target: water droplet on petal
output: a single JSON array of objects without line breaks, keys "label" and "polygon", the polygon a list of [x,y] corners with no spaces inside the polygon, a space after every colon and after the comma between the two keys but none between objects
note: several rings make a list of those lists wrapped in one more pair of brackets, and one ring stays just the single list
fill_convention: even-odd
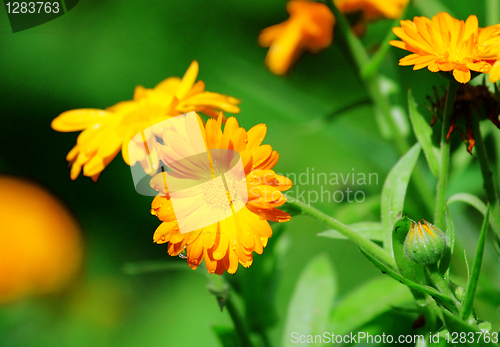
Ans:
[{"label": "water droplet on petal", "polygon": [[185,247],[178,255],[180,258],[185,259],[187,258],[187,250]]}]

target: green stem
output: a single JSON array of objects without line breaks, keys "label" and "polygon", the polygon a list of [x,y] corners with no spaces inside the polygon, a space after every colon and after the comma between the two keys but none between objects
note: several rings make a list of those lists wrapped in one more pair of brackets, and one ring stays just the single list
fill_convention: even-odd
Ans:
[{"label": "green stem", "polygon": [[246,347],[251,347],[253,346],[249,338],[249,333],[239,312],[236,306],[234,304],[230,294],[225,304],[228,312],[233,322],[236,331],[241,343],[241,346]]},{"label": "green stem", "polygon": [[291,197],[287,197],[287,203],[288,203],[299,209],[304,213],[318,220],[331,227],[354,242],[360,247],[361,247],[368,253],[384,262],[386,266],[390,267],[395,269],[395,262],[391,255],[380,247],[365,237],[360,235],[347,226],[313,207],[296,199]]},{"label": "green stem", "polygon": [[413,2],[415,1],[410,1],[407,5],[403,13],[400,18],[395,19],[376,53],[372,57],[370,63],[362,67],[361,71],[361,75],[363,79],[367,79],[372,77],[377,72],[381,65],[391,46],[389,43],[392,40],[396,38],[396,37],[392,30],[393,27],[397,27],[400,23],[400,21],[406,19],[410,11],[413,7]]},{"label": "green stem", "polygon": [[209,282],[208,287],[209,291],[215,296],[222,311],[225,306],[229,314],[234,325],[236,332],[242,347],[254,347],[249,337],[250,334],[242,317],[236,305],[235,305],[230,292],[229,287],[222,276],[207,273]]},{"label": "green stem", "polygon": [[461,308],[460,303],[456,299],[450,288],[448,283],[443,277],[443,276],[439,270],[437,264],[427,265],[431,279],[435,287],[444,295],[453,299],[454,306],[448,307],[458,312]]},{"label": "green stem", "polygon": [[482,227],[475,256],[471,274],[469,279],[464,297],[461,318],[466,321],[472,313],[473,307],[474,298],[478,283],[480,271],[483,259],[484,251],[486,240],[488,228],[488,222],[490,209],[490,205],[488,205],[485,215]]},{"label": "green stem", "polygon": [[500,4],[498,0],[486,0],[486,9],[487,9],[486,13],[486,17],[487,25],[494,25],[499,23],[500,21]]},{"label": "green stem", "polygon": [[448,176],[450,156],[450,144],[446,138],[451,122],[451,118],[453,111],[454,100],[458,87],[458,83],[449,79],[448,86],[448,92],[443,117],[441,133],[441,147],[440,166],[437,187],[434,222],[437,227],[444,230],[446,226],[445,223],[446,205],[445,207],[446,192]]},{"label": "green stem", "polygon": [[[388,129],[391,137],[400,155],[404,155],[410,147],[407,139],[401,132],[397,123],[392,114],[389,100],[382,93],[380,89],[376,64],[376,60],[372,62],[361,42],[353,33],[347,20],[334,4],[333,0],[325,0],[324,2],[330,9],[336,18],[337,24],[339,31],[339,35],[344,41],[349,51],[351,58],[355,63],[361,80],[374,104],[375,110],[375,115],[380,123],[384,124]],[[422,169],[418,167],[412,177],[412,183],[420,196],[428,213],[432,211],[432,202],[427,198],[431,193],[425,180]],[[384,54],[383,50],[379,55],[376,56],[372,59],[382,59]],[[385,39],[390,40],[390,33]]]},{"label": "green stem", "polygon": [[347,20],[334,4],[334,1],[330,0],[325,0],[321,2],[323,2],[331,11],[334,15],[336,20],[336,26],[338,26],[341,33],[341,36],[344,40],[349,49],[352,58],[357,66],[357,71],[362,71],[363,67],[368,65],[370,63],[370,59],[367,53],[360,40],[353,33]]},{"label": "green stem", "polygon": [[485,146],[480,130],[479,123],[479,117],[474,111],[472,123],[472,129],[474,138],[476,142],[475,146],[476,150],[476,154],[479,162],[483,179],[483,185],[487,195],[487,197],[491,206],[490,217],[490,222],[495,233],[500,237],[500,205],[498,196],[493,179],[493,175],[490,168]]}]

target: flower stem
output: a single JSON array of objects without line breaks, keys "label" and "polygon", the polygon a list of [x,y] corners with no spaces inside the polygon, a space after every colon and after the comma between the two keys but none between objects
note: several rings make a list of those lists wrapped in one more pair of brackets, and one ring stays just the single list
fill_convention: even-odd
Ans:
[{"label": "flower stem", "polygon": [[463,302],[463,305],[461,313],[461,318],[466,321],[472,313],[473,307],[474,298],[478,283],[480,271],[483,259],[484,251],[488,229],[488,223],[490,208],[491,205],[488,205],[485,215],[477,247],[471,274],[467,286]]},{"label": "flower stem", "polygon": [[233,322],[236,333],[240,341],[240,345],[243,347],[254,347],[249,337],[250,334],[239,310],[237,306],[235,305],[227,283],[222,276],[207,273],[207,275],[209,282],[208,286],[209,292],[215,296],[222,311],[225,306]]},{"label": "flower stem", "polygon": [[354,242],[360,247],[362,247],[365,251],[381,261],[387,266],[395,269],[395,262],[391,255],[373,242],[361,235],[360,235],[344,224],[313,207],[292,197],[287,197],[287,203],[288,203],[299,209],[304,213],[331,227]]},{"label": "flower stem", "polygon": [[235,327],[236,332],[241,342],[241,346],[246,347],[253,347],[252,343],[249,338],[249,333],[240,314],[231,297],[231,295],[229,295],[225,304],[226,307]]},{"label": "flower stem", "polygon": [[[364,84],[369,96],[375,107],[375,116],[379,123],[383,124],[388,130],[388,134],[393,141],[400,155],[404,155],[409,150],[410,146],[406,137],[400,130],[398,125],[392,114],[390,102],[382,93],[380,89],[379,80],[377,69],[378,60],[383,59],[384,51],[370,59],[360,40],[354,35],[346,19],[334,4],[333,0],[325,0],[324,2],[335,15],[339,29],[339,35],[346,45],[352,59],[355,63],[362,83]],[[423,171],[418,165],[412,177],[412,183],[420,196],[424,206],[430,214],[432,211],[432,202],[427,198],[431,193],[425,180]],[[384,136],[384,132],[381,126],[381,131]],[[388,33],[387,40],[391,37]]]},{"label": "flower stem", "polygon": [[493,175],[489,165],[488,159],[484,142],[480,130],[479,121],[479,116],[475,112],[473,113],[472,128],[475,141],[476,154],[479,162],[483,179],[483,185],[487,195],[487,197],[491,206],[490,211],[490,222],[495,233],[500,237],[500,205],[498,196],[493,179]]},{"label": "flower stem", "polygon": [[449,308],[454,310],[458,312],[461,308],[460,304],[455,297],[451,290],[447,281],[443,277],[443,276],[439,270],[437,264],[433,264],[431,265],[427,265],[427,269],[429,272],[432,281],[435,287],[444,295],[453,299],[454,306]]},{"label": "flower stem", "polygon": [[449,79],[448,84],[448,92],[443,117],[441,136],[441,150],[439,174],[437,188],[434,224],[440,229],[444,230],[446,226],[445,223],[446,205],[445,207],[446,192],[448,177],[450,154],[450,144],[447,140],[447,135],[451,122],[451,118],[453,110],[454,101],[458,87],[458,83]]}]

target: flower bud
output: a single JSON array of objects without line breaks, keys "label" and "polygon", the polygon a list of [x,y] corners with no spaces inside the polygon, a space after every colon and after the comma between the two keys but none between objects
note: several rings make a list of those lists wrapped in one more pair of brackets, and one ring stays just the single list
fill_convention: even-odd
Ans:
[{"label": "flower bud", "polygon": [[405,240],[404,249],[406,256],[417,263],[424,265],[428,265],[437,263],[437,261],[443,257],[447,248],[446,234],[433,225],[424,220],[422,220],[417,223],[411,221],[410,230]]}]

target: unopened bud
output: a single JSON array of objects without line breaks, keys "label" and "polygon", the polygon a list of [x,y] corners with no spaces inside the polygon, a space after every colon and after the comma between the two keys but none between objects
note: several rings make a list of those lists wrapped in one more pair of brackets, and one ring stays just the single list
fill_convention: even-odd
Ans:
[{"label": "unopened bud", "polygon": [[445,253],[447,247],[446,234],[433,225],[424,220],[422,220],[417,223],[411,221],[410,230],[405,240],[404,249],[406,256],[412,260],[422,265],[428,265],[437,263],[438,260],[442,258]]}]

